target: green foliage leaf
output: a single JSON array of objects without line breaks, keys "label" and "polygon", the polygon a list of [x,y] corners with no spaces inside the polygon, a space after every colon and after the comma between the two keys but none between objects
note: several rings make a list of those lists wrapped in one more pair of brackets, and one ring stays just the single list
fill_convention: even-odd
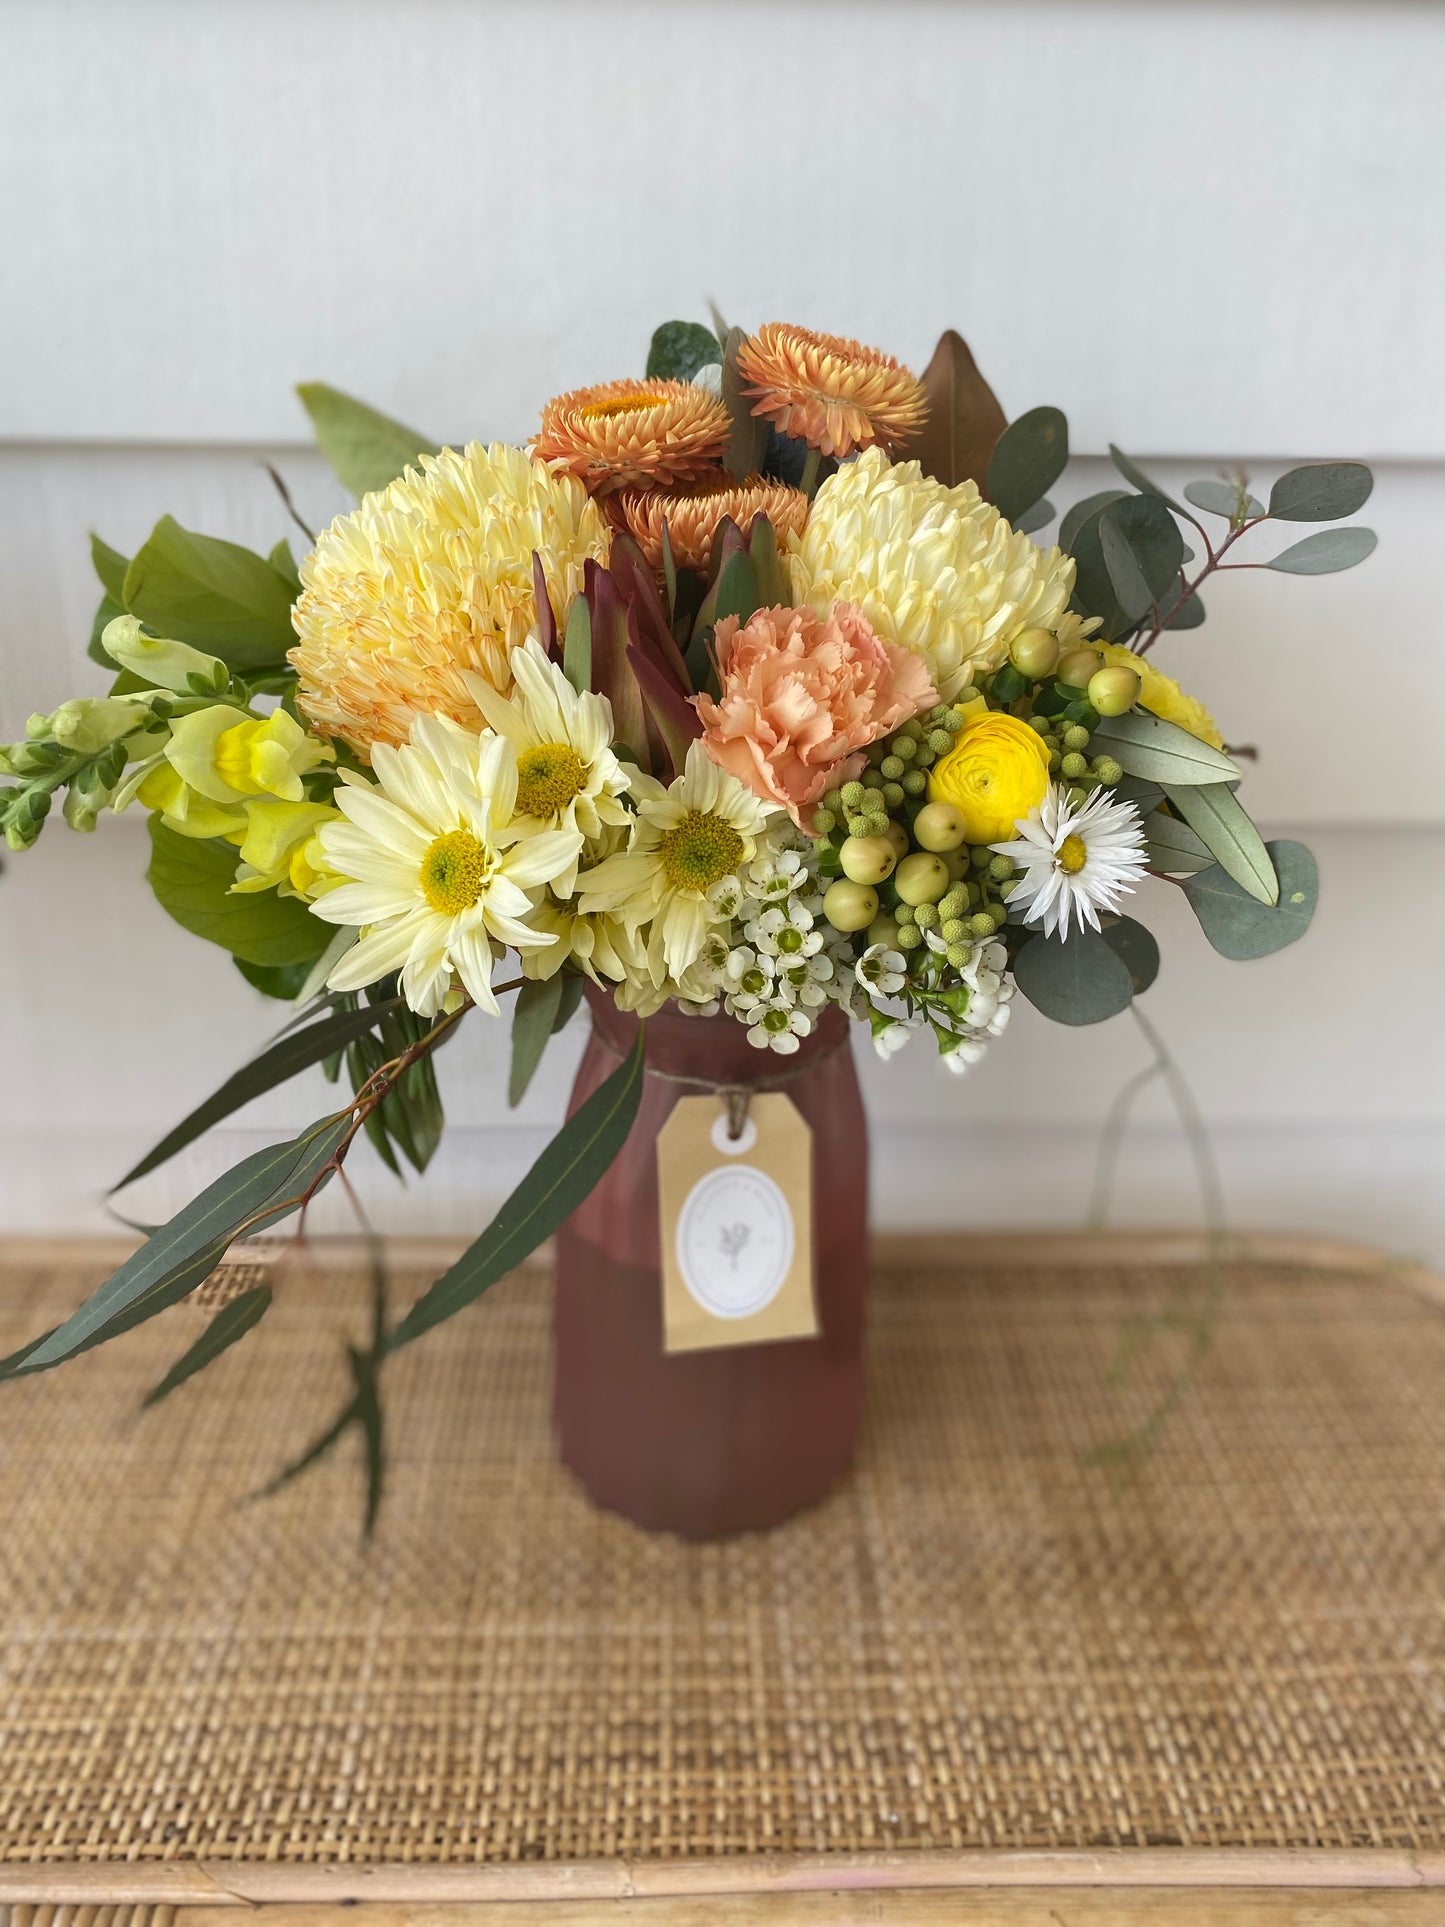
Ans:
[{"label": "green foliage leaf", "polygon": [[155,634],[203,648],[240,673],[282,663],[295,638],[289,615],[294,594],[288,581],[263,558],[235,544],[187,531],[169,515],[161,519],[127,568],[122,589],[125,606]]},{"label": "green foliage leaf", "polygon": [[1175,787],[1167,782],[1164,786],[1169,801],[1199,837],[1219,865],[1250,895],[1268,906],[1277,903],[1279,884],[1263,840],[1230,787],[1223,783]]},{"label": "green foliage leaf", "polygon": [[1037,504],[1063,472],[1068,460],[1068,432],[1066,416],[1056,407],[1040,406],[1026,412],[1005,428],[992,451],[987,470],[987,496],[1010,523]]},{"label": "green foliage leaf", "polygon": [[1339,572],[1355,566],[1372,554],[1377,545],[1377,536],[1371,529],[1356,525],[1324,530],[1303,539],[1269,560],[1266,566],[1280,572],[1309,576]]},{"label": "green foliage leaf", "polygon": [[1138,619],[1175,585],[1184,559],[1184,541],[1171,512],[1159,498],[1151,495],[1136,495],[1108,505],[1100,515],[1099,534],[1102,556],[1119,606],[1133,619]]},{"label": "green foliage leaf", "polygon": [[248,1290],[222,1308],[210,1322],[205,1331],[143,1400],[142,1409],[150,1408],[244,1337],[264,1316],[272,1301],[271,1288],[263,1284]]},{"label": "green foliage leaf", "polygon": [[1151,868],[1167,875],[1190,874],[1211,866],[1215,859],[1197,833],[1185,822],[1158,809],[1153,809],[1143,817]]},{"label": "green foliage leaf", "polygon": [[1239,778],[1240,771],[1230,758],[1178,726],[1138,709],[1117,717],[1101,718],[1093,732],[1092,753],[1108,755],[1118,762],[1127,775],[1169,785],[1213,784]]},{"label": "green foliage leaf", "polygon": [[288,540],[284,538],[277,542],[266,558],[268,563],[286,583],[294,601],[302,593],[302,586],[296,561]]},{"label": "green foliage leaf", "polygon": [[1312,919],[1318,895],[1318,878],[1314,858],[1305,845],[1283,840],[1266,844],[1278,880],[1279,900],[1275,907],[1259,902],[1217,865],[1186,878],[1182,886],[1212,947],[1230,960],[1248,960],[1267,955],[1292,943],[1304,934]]},{"label": "green foliage leaf", "polygon": [[214,1125],[256,1098],[348,1046],[354,1039],[377,1029],[389,1012],[404,1007],[399,996],[382,1004],[331,1012],[320,1021],[286,1033],[230,1077],[165,1136],[120,1179],[112,1189],[121,1189],[159,1166]]},{"label": "green foliage leaf", "polygon": [[1187,500],[1200,509],[1232,521],[1241,521],[1265,514],[1264,506],[1238,484],[1220,479],[1209,478],[1187,484],[1184,492]]},{"label": "green foliage leaf", "polygon": [[989,471],[990,458],[1008,423],[996,396],[982,376],[965,341],[952,329],[945,331],[921,379],[929,410],[920,429],[899,452],[899,460],[918,460],[924,473],[951,487],[971,478],[982,491]]},{"label": "green foliage leaf", "polygon": [[416,431],[384,415],[360,401],[324,383],[299,384],[296,391],[311,419],[321,451],[345,487],[358,497],[383,488],[417,460],[418,455],[439,453],[439,446]]},{"label": "green foliage leaf", "polygon": [[1059,546],[1073,555],[1076,536],[1085,524],[1111,504],[1129,499],[1127,490],[1107,489],[1082,498],[1066,511],[1060,525]]},{"label": "green foliage leaf", "polygon": [[584,979],[579,975],[559,973],[562,984],[562,991],[552,1028],[554,1035],[562,1031],[572,1019],[581,1003],[585,988]]},{"label": "green foliage leaf", "polygon": [[732,418],[733,432],[723,459],[728,471],[738,480],[761,469],[767,448],[768,424],[764,419],[752,415],[752,401],[743,391],[743,380],[737,364],[738,351],[746,337],[742,329],[734,328],[729,332],[723,357],[722,396]]},{"label": "green foliage leaf", "polygon": [[527,979],[518,991],[513,1009],[511,1062],[508,1089],[508,1105],[515,1108],[525,1094],[553,1032],[563,992],[564,978],[560,972],[546,979]]},{"label": "green foliage leaf", "polygon": [[237,1235],[257,1232],[291,1212],[295,1198],[321,1175],[350,1128],[350,1115],[321,1120],[293,1140],[255,1152],[220,1177],[155,1233],[76,1311],[6,1374],[46,1370],[131,1328],[178,1301],[210,1274]]},{"label": "green foliage leaf", "polygon": [[1363,463],[1348,461],[1306,464],[1289,470],[1276,481],[1270,495],[1268,513],[1272,518],[1295,521],[1333,521],[1352,515],[1362,508],[1373,490],[1372,471]]},{"label": "green foliage leaf", "polygon": [[233,964],[243,978],[262,994],[280,1001],[294,1002],[306,985],[313,965],[305,963],[282,966],[265,966],[253,964],[242,958],[233,957]]},{"label": "green foliage leaf", "polygon": [[1182,506],[1115,445],[1110,442],[1109,453],[1116,469],[1141,493],[1155,497],[1177,512],[1184,513]]},{"label": "green foliage leaf", "polygon": [[[1074,606],[1083,613],[1100,619],[1103,639],[1115,640],[1133,628],[1137,619],[1120,601],[1108,565],[1103,545],[1103,516],[1120,503],[1115,501],[1097,510],[1072,533],[1072,551],[1076,564]],[[1121,497],[1120,501],[1145,499],[1138,497]]]},{"label": "green foliage leaf", "polygon": [[252,964],[275,967],[306,963],[320,955],[330,940],[330,929],[298,898],[283,898],[272,891],[229,895],[237,864],[236,852],[223,842],[185,837],[170,829],[158,815],[147,822],[153,850],[147,876],[159,904],[183,927]]},{"label": "green foliage leaf", "polygon": [[1129,972],[1134,996],[1138,996],[1149,989],[1157,977],[1160,965],[1160,954],[1157,942],[1149,930],[1133,918],[1121,916],[1100,931],[1104,941],[1122,961]]},{"label": "green foliage leaf", "polygon": [[108,545],[92,531],[90,538],[92,564],[105,592],[95,614],[87,649],[88,657],[110,671],[116,666],[101,645],[101,636],[108,623],[126,612],[123,600],[123,588],[128,559]]},{"label": "green foliage leaf", "polygon": [[640,1101],[644,1068],[642,1029],[629,1056],[564,1124],[480,1238],[411,1308],[386,1341],[389,1351],[409,1343],[467,1306],[525,1258],[580,1205],[615,1158],[631,1128]]},{"label": "green foliage leaf", "polygon": [[1014,976],[1019,991],[1046,1017],[1069,1026],[1083,1026],[1103,1021],[1128,1007],[1134,994],[1130,967],[1101,934],[1086,929],[1072,932],[1066,939],[1036,935],[1020,948],[1014,960]]},{"label": "green foliage leaf", "polygon": [[700,368],[720,360],[718,340],[710,329],[691,321],[673,320],[661,324],[652,335],[645,373],[648,379],[668,379],[690,381]]},{"label": "green foliage leaf", "polygon": [[1161,610],[1162,629],[1172,631],[1180,631],[1192,629],[1202,625],[1206,618],[1205,606],[1197,593],[1190,593],[1180,604]]}]

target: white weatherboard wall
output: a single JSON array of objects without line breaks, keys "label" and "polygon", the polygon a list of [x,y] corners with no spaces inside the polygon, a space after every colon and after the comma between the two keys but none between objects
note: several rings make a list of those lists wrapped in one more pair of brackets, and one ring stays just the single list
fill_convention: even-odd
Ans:
[{"label": "white weatherboard wall", "polygon": [[[875,339],[920,364],[943,325],[958,325],[1013,413],[1044,399],[1066,407],[1079,455],[1055,501],[1102,486],[1111,437],[1174,485],[1242,457],[1260,483],[1301,455],[1358,455],[1377,462],[1379,555],[1356,574],[1313,583],[1251,572],[1208,593],[1210,624],[1160,652],[1263,757],[1247,789],[1266,830],[1309,839],[1324,875],[1319,923],[1304,946],[1249,967],[1216,959],[1175,891],[1158,884],[1140,904],[1166,952],[1149,1004],[1206,1113],[1236,1222],[1323,1229],[1445,1259],[1444,786],[1438,776],[1445,669],[1437,558],[1445,511],[1445,134],[1437,108],[1445,17],[1429,7],[856,4],[693,0],[692,5],[224,0],[5,0],[0,6],[0,261],[0,736],[92,680],[87,529],[129,552],[159,515],[267,547],[285,528],[260,460],[277,460],[313,522],[345,505],[305,442],[291,382],[322,376],[442,437],[523,437],[550,392],[639,368],[651,326],[715,299],[741,323],[785,316]],[[279,1011],[246,988],[221,953],[176,931],[143,889],[144,831],[129,818],[82,839],[57,826],[0,878],[0,1229],[101,1228],[104,1185],[275,1027]],[[1145,1052],[1128,1019],[1071,1034],[1022,1009],[1007,1036],[963,1084],[918,1055],[864,1069],[875,1141],[875,1217],[886,1226],[1078,1221],[1102,1112]],[[378,1223],[417,1231],[478,1227],[558,1119],[581,1032],[562,1040],[515,1121],[500,1108],[505,1035],[475,1020],[439,1064],[454,1127],[429,1179],[406,1190],[368,1164],[363,1188]],[[1120,1217],[1140,1223],[1197,1219],[1189,1159],[1166,1105],[1151,1093],[1125,1146]],[[135,1212],[162,1212],[240,1150],[318,1113],[320,1074],[270,1096],[148,1183]]]}]

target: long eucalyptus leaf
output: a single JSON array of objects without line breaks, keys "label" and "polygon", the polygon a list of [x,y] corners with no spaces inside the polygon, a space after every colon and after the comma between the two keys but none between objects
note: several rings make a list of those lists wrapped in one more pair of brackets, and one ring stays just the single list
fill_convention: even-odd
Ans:
[{"label": "long eucalyptus leaf", "polygon": [[245,1336],[264,1316],[272,1301],[271,1287],[263,1284],[245,1292],[220,1310],[197,1341],[190,1347],[144,1399],[142,1409],[150,1408]]},{"label": "long eucalyptus leaf", "polygon": [[1278,902],[1279,883],[1263,839],[1230,788],[1226,784],[1175,786],[1164,784],[1166,796],[1225,871],[1257,901],[1272,906]]},{"label": "long eucalyptus leaf", "polygon": [[386,1349],[398,1349],[463,1309],[529,1255],[587,1197],[617,1154],[631,1129],[641,1097],[644,1065],[642,1032],[630,1054],[557,1133],[478,1241],[417,1301],[391,1334]]},{"label": "long eucalyptus leaf", "polygon": [[1128,775],[1154,782],[1182,785],[1214,784],[1238,778],[1240,771],[1228,756],[1176,725],[1139,709],[1119,716],[1101,719],[1094,730],[1095,752],[1109,754]]},{"label": "long eucalyptus leaf", "polygon": [[540,1062],[552,1032],[562,996],[563,979],[560,972],[546,979],[528,979],[518,991],[514,1007],[511,1038],[512,1048],[508,1090],[508,1105],[513,1108],[521,1101]]},{"label": "long eucalyptus leaf", "polygon": [[159,1166],[214,1125],[255,1098],[318,1063],[359,1036],[376,1029],[387,1012],[401,1007],[402,1000],[396,997],[385,1004],[336,1013],[304,1029],[289,1032],[238,1071],[151,1149],[112,1189],[117,1191]]}]

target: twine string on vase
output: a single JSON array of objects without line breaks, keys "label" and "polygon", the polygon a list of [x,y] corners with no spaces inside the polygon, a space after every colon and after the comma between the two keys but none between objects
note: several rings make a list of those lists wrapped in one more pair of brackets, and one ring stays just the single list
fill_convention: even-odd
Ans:
[{"label": "twine string on vase", "polygon": [[[745,1084],[710,1079],[700,1075],[675,1073],[662,1070],[644,1060],[644,1076],[721,1097],[727,1112],[727,1135],[731,1142],[740,1138],[745,1127],[752,1095],[786,1088],[813,1069],[827,1062],[840,1051],[849,1048],[851,1037],[846,1033],[825,1050],[790,1068]],[[594,1028],[592,1037],[620,1062],[625,1062],[627,1055]]]}]

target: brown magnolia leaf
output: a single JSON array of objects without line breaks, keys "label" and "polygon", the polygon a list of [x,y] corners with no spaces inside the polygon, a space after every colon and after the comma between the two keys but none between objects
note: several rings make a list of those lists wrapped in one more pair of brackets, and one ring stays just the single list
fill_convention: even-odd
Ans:
[{"label": "brown magnolia leaf", "polygon": [[943,334],[921,381],[928,400],[928,415],[922,427],[898,452],[897,460],[918,460],[924,472],[950,487],[972,478],[983,492],[991,453],[1008,422],[996,397],[980,372],[966,343],[952,328]]}]

